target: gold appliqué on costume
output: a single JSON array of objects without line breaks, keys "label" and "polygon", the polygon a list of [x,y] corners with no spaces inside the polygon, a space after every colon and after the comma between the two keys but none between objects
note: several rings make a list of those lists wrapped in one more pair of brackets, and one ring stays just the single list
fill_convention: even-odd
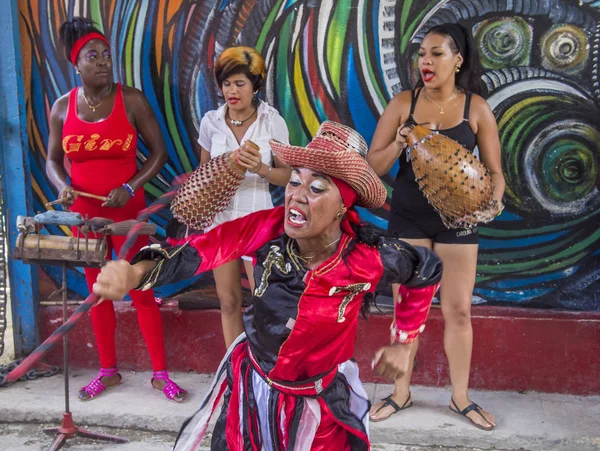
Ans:
[{"label": "gold appliqu\u00e9 on costume", "polygon": [[113,148],[121,146],[123,151],[128,151],[131,147],[134,136],[133,134],[128,134],[124,143],[122,139],[110,139],[106,138],[104,139],[98,134],[92,134],[89,139],[83,142],[84,135],[68,135],[63,138],[62,142],[62,146],[65,153],[78,152],[83,144],[85,150],[90,151],[98,150],[107,151]]},{"label": "gold appliqu\u00e9 on costume", "polygon": [[132,134],[128,134],[126,139],[125,143],[122,148],[123,151],[127,151],[130,149],[132,141],[134,136]]},{"label": "gold appliqu\u00e9 on costume", "polygon": [[98,134],[92,134],[89,140],[85,141],[84,145],[84,149],[88,151],[92,151],[96,149],[97,147],[97,141],[100,137],[100,135]]},{"label": "gold appliqu\u00e9 on costume", "polygon": [[[68,135],[63,138],[62,142],[62,146],[65,153],[78,152],[81,146],[81,141],[83,140],[84,136],[85,135]],[[70,142],[71,138],[75,138],[76,139],[76,143]]]},{"label": "gold appliqu\u00e9 on costume", "polygon": [[338,310],[338,315],[337,322],[340,323],[344,322],[346,319],[344,316],[346,308],[356,295],[362,292],[368,291],[371,287],[371,283],[359,283],[355,284],[352,284],[345,287],[332,287],[329,293],[329,297],[344,291],[349,291],[343,299]]},{"label": "gold appliqu\u00e9 on costume", "polygon": [[100,150],[104,151],[109,150],[115,145],[121,145],[123,141],[119,139],[112,140],[108,139],[104,139],[101,143],[101,145]]},{"label": "gold appliqu\u00e9 on costume", "polygon": [[279,246],[272,245],[270,250],[263,264],[264,270],[260,285],[255,290],[254,295],[258,297],[262,297],[268,287],[268,280],[271,274],[273,264],[284,274],[288,274],[291,270],[291,266],[289,262],[285,262],[284,257]]}]

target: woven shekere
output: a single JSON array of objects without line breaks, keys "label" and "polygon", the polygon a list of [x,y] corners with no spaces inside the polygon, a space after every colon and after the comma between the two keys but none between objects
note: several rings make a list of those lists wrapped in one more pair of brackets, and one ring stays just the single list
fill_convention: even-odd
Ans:
[{"label": "woven shekere", "polygon": [[[245,169],[237,165],[233,159],[235,152],[230,152],[211,159],[206,163],[199,166],[192,174],[179,188],[171,206],[172,215],[179,221],[195,229],[202,229],[211,225],[216,214],[224,210],[229,204],[245,177]],[[258,145],[246,140],[246,145],[258,149]]]},{"label": "woven shekere", "polygon": [[407,138],[412,166],[419,186],[431,205],[435,208],[446,226],[450,228],[470,228],[480,223],[488,222],[494,219],[496,211],[495,207],[496,201],[492,200],[493,187],[491,179],[485,166],[471,153],[455,141],[439,133],[417,125],[408,133]]}]

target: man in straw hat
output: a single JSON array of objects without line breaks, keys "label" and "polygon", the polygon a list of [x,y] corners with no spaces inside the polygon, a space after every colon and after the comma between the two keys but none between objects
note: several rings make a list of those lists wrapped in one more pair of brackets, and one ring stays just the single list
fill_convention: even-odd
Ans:
[{"label": "man in straw hat", "polygon": [[251,305],[244,314],[245,332],[232,344],[218,369],[213,385],[198,411],[183,425],[174,450],[193,450],[199,447],[212,414],[223,394],[225,400],[212,437],[212,450],[368,450],[368,399],[359,379],[357,365],[352,360],[359,313],[367,311],[379,281],[404,285],[403,302],[396,307],[392,325],[392,345],[377,350],[373,364],[379,374],[392,380],[407,370],[411,345],[422,329],[443,268],[439,258],[427,249],[413,247],[399,240],[386,238],[373,229],[360,224],[354,204],[368,208],[381,208],[386,198],[386,189],[366,161],[367,145],[355,130],[333,122],[324,122],[306,149],[271,141],[271,146],[277,158],[294,169],[285,193],[285,206],[254,213],[168,247],[144,249],[129,263],[125,261],[108,262],[93,288],[96,295],[117,300],[134,288],[146,289],[192,276],[244,255],[253,255],[256,287]]}]

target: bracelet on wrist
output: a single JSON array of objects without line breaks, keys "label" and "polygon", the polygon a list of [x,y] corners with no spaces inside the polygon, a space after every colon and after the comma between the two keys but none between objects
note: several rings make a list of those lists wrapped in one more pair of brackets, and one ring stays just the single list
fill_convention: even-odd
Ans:
[{"label": "bracelet on wrist", "polygon": [[260,174],[259,174],[261,178],[266,179],[267,179],[267,178],[270,174],[273,168],[270,166],[269,166],[267,171],[265,175],[264,176]]},{"label": "bracelet on wrist", "polygon": [[397,343],[406,344],[414,342],[420,334],[424,331],[426,325],[422,324],[418,329],[407,331],[398,329],[396,325],[392,324],[391,328],[390,326],[392,343]]},{"label": "bracelet on wrist", "polygon": [[121,184],[128,192],[130,196],[130,197],[134,197],[135,193],[133,189],[128,183]]}]

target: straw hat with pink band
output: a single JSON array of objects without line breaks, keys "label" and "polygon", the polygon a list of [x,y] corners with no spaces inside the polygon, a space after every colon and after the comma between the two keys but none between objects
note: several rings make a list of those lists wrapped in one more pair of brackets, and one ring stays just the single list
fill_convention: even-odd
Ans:
[{"label": "straw hat with pink band", "polygon": [[283,144],[275,140],[270,141],[271,148],[278,159],[289,166],[299,168],[307,168],[330,176],[338,188],[345,206],[348,210],[342,223],[342,229],[347,233],[354,235],[349,223],[359,224],[358,212],[350,208],[355,205],[367,208],[377,208],[382,207],[386,200],[387,192],[384,185],[366,161],[368,149],[366,142],[360,134],[351,128],[332,121],[325,121],[321,125],[312,141],[304,147]]}]

